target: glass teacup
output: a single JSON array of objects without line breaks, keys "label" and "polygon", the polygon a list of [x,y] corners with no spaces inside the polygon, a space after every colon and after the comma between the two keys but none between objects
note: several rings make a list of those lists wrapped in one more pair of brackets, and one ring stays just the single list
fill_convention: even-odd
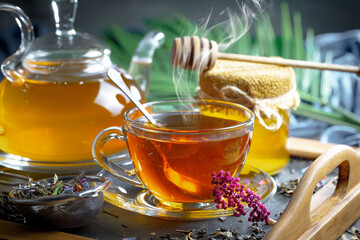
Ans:
[{"label": "glass teacup", "polygon": [[[98,134],[93,143],[93,155],[97,162],[105,169],[122,180],[137,186],[145,187],[159,200],[160,204],[182,209],[191,209],[206,206],[211,203],[213,186],[211,182],[213,173],[222,170],[230,172],[232,176],[237,176],[244,164],[251,142],[254,119],[254,114],[244,106],[234,103],[211,100],[187,100],[181,101],[171,100],[146,103],[145,107],[160,125],[156,126],[149,123],[137,108],[133,108],[127,111],[124,116],[124,125],[120,127],[112,127],[105,129]],[[121,168],[115,168],[103,151],[104,144],[111,139],[120,139],[126,142],[135,169],[129,171]],[[131,177],[134,172],[140,181]]]}]

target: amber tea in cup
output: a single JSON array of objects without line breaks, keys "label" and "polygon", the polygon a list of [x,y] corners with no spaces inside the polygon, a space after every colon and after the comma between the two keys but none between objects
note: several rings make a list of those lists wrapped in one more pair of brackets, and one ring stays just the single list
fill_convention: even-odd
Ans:
[{"label": "amber tea in cup", "polygon": [[[110,164],[102,153],[102,147],[106,141],[116,138],[126,141],[127,145],[134,167],[137,176],[146,187],[162,204],[178,208],[189,208],[202,206],[211,200],[213,187],[211,183],[211,172],[228,171],[234,176],[239,174],[249,149],[251,141],[254,117],[252,112],[239,104],[209,100],[188,100],[184,101],[163,101],[144,104],[146,108],[161,126],[152,126],[136,108],[127,111],[124,117],[124,125],[120,128],[112,128],[102,131],[95,140],[93,147],[93,154],[96,159],[105,169],[109,168]],[[111,168],[112,173],[118,174]]]}]

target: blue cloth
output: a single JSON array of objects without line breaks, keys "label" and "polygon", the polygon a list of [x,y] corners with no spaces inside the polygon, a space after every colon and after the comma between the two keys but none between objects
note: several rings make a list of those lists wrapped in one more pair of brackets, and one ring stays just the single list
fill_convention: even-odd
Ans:
[{"label": "blue cloth", "polygon": [[[325,60],[326,53],[331,52],[333,57],[333,63],[337,64],[357,66],[360,64],[360,30],[354,30],[342,33],[331,33],[319,35],[315,37],[315,44],[320,50],[323,63]],[[344,126],[328,126],[328,125],[311,119],[299,118],[292,118],[290,122],[291,135],[301,137],[313,137],[320,134],[320,140],[324,142],[329,142],[342,143],[350,145],[359,146],[360,142],[360,134],[356,129]],[[332,85],[332,89],[330,101],[334,106],[341,106],[354,113],[360,118],[360,79],[355,73],[334,72],[326,76]]]},{"label": "blue cloth", "polygon": [[[326,52],[331,52],[333,56],[333,63],[338,64],[356,66],[360,66],[360,30],[354,30],[343,33],[332,33],[319,35],[315,39],[315,44],[320,48],[320,52],[322,57],[322,61],[325,61],[325,56]],[[327,76],[330,77],[333,84],[333,92],[331,98],[331,103],[336,106],[341,106],[354,113],[360,116],[360,85],[359,78],[356,74],[339,72],[333,72]]]}]

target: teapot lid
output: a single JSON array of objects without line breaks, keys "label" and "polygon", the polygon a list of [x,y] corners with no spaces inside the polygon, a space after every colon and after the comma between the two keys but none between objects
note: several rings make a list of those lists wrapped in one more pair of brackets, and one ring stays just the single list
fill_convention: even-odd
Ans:
[{"label": "teapot lid", "polygon": [[[89,34],[76,32],[74,28],[74,23],[77,6],[77,0],[52,0],[52,7],[54,14],[56,29],[55,33],[38,38],[34,41],[32,47],[23,60],[23,66],[32,73],[60,75],[67,74],[81,76],[90,76],[104,74],[111,64],[110,55],[110,49],[101,41]],[[41,81],[41,76],[36,78]]]}]

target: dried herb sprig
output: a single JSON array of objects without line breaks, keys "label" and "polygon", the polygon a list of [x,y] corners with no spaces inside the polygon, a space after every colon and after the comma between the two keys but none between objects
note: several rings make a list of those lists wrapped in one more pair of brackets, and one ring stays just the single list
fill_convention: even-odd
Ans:
[{"label": "dried herb sprig", "polygon": [[281,195],[282,194],[287,197],[291,197],[295,191],[296,188],[300,181],[299,177],[298,179],[288,180],[290,181],[284,182],[278,185],[278,191]]},{"label": "dried herb sprig", "polygon": [[[281,195],[282,194],[287,197],[292,197],[292,196],[295,191],[297,187],[300,182],[300,180],[298,177],[297,179],[293,179],[286,182],[280,183],[278,186],[278,191]],[[337,179],[338,177],[336,176],[328,178],[326,175],[316,186],[314,190],[314,193],[321,189],[327,182],[331,182],[335,184],[336,186]]]},{"label": "dried herb sprig", "polygon": [[269,223],[270,221],[269,215],[271,214],[267,209],[260,201],[261,197],[259,196],[249,189],[245,189],[245,185],[239,184],[240,179],[232,177],[229,172],[224,172],[222,169],[217,175],[214,171],[212,174],[212,182],[215,186],[213,191],[214,201],[217,205],[215,206],[219,209],[223,209],[232,208],[234,212],[234,216],[238,217],[246,215],[248,211],[245,211],[245,207],[242,203],[246,203],[251,210],[250,210],[248,221],[253,222],[264,222]]},{"label": "dried herb sprig", "polygon": [[90,189],[89,183],[86,180],[85,174],[81,174],[73,179],[66,182],[59,181],[58,176],[55,174],[53,178],[49,181],[45,179],[38,181],[33,181],[29,178],[28,182],[24,184],[19,186],[19,187],[14,193],[14,197],[20,199],[32,199],[41,197],[46,196],[53,196],[63,194],[70,194],[75,192],[79,192]]}]

